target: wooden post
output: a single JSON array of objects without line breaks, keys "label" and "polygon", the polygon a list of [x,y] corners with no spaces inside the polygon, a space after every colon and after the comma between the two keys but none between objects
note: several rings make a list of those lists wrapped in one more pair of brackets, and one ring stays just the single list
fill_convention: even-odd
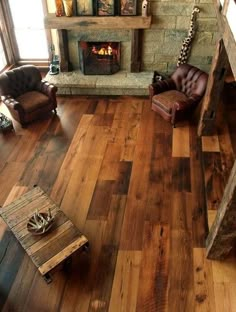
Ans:
[{"label": "wooden post", "polygon": [[131,66],[130,71],[133,72],[140,72],[141,64],[141,52],[142,54],[141,47],[140,39],[141,35],[141,30],[137,29],[133,29],[135,30],[131,30],[132,34],[131,41]]},{"label": "wooden post", "polygon": [[232,248],[236,238],[236,162],[235,160],[228,182],[224,191],[223,197],[213,224],[211,228],[208,236],[206,242],[207,258],[212,259],[221,259],[225,257],[229,253]]},{"label": "wooden post", "polygon": [[224,44],[222,39],[220,39],[217,48],[215,56],[213,60],[211,70],[209,75],[207,87],[205,95],[203,100],[201,114],[199,123],[198,128],[198,136],[207,135],[212,135],[214,131],[215,121],[216,114],[222,91],[224,86],[225,76],[227,72],[228,66],[228,59]]},{"label": "wooden post", "polygon": [[60,63],[60,68],[62,72],[67,72],[72,69],[70,67],[69,54],[68,39],[67,30],[63,29],[59,29],[57,30],[58,38],[59,51]]}]

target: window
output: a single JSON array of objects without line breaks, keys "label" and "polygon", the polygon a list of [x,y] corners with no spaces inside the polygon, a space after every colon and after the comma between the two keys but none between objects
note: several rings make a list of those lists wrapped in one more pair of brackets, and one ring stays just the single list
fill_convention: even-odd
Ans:
[{"label": "window", "polygon": [[46,35],[43,22],[44,18],[43,6],[42,5],[42,0],[9,0],[10,9],[12,17],[14,29],[15,36],[20,60],[25,60],[36,59],[40,60],[44,59],[48,59],[48,49]]},{"label": "window", "polygon": [[236,41],[236,22],[235,18],[236,14],[236,4],[232,1],[230,2],[229,3],[229,4],[226,16],[230,27]]},{"label": "window", "polygon": [[7,63],[7,62],[4,49],[3,46],[3,44],[1,36],[0,37],[0,72],[6,67]]}]

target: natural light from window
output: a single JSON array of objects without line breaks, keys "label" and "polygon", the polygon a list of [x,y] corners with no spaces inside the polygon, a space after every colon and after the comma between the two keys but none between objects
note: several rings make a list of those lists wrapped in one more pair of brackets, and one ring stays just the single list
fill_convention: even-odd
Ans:
[{"label": "natural light from window", "polygon": [[48,59],[48,50],[46,36],[43,23],[44,17],[42,5],[42,0],[9,0],[9,2],[13,20],[15,33],[19,51],[20,59]]},{"label": "natural light from window", "polygon": [[4,69],[3,68],[7,65],[7,63],[3,47],[2,42],[0,39],[0,71]]},{"label": "natural light from window", "polygon": [[229,3],[228,9],[226,15],[228,22],[235,39],[236,41],[236,3],[232,0]]}]

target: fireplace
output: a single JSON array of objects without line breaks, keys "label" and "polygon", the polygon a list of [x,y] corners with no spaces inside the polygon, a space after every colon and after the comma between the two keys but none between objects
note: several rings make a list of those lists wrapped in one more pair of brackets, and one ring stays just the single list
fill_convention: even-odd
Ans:
[{"label": "fireplace", "polygon": [[84,75],[110,75],[115,73],[120,70],[120,42],[91,42],[79,41],[79,54],[80,68]]}]

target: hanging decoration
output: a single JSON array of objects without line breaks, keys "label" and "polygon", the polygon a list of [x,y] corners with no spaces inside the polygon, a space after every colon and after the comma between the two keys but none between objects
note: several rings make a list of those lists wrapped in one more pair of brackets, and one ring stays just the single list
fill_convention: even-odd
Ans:
[{"label": "hanging decoration", "polygon": [[188,35],[183,41],[179,57],[178,56],[177,66],[178,66],[187,62],[189,55],[189,53],[191,49],[191,45],[195,35],[196,29],[196,23],[197,15],[200,11],[201,10],[197,7],[194,7],[192,12],[191,14],[190,25],[188,33]]}]

